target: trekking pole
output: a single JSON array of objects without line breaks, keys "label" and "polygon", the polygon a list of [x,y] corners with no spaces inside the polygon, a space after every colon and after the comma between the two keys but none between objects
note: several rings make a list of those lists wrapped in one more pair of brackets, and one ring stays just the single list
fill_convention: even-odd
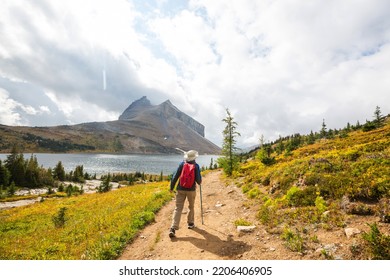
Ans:
[{"label": "trekking pole", "polygon": [[200,185],[199,184],[200,188],[200,199],[201,213],[201,217],[202,225],[204,224],[203,219],[203,213],[202,198],[202,186]]}]

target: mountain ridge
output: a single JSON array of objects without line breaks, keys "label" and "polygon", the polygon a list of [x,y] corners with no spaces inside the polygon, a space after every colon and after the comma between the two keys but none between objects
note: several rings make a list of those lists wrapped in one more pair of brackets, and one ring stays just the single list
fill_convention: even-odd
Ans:
[{"label": "mountain ridge", "polygon": [[203,137],[205,137],[204,128],[205,130],[205,126],[193,119],[193,118],[182,112],[176,107],[172,104],[170,100],[166,100],[166,101],[158,105],[152,105],[145,95],[142,98],[131,103],[129,107],[119,116],[118,120],[130,120],[137,119],[145,114],[153,114],[161,117],[167,119],[171,117],[177,118],[185,123],[188,127],[192,129]]},{"label": "mountain ridge", "polygon": [[201,154],[220,154],[220,148],[204,137],[204,126],[178,109],[168,100],[158,105],[154,105],[144,96],[130,104],[124,112],[119,116],[118,120],[101,122],[90,122],[71,125],[65,125],[45,127],[10,126],[0,125],[0,152],[9,152],[15,142],[26,152],[93,152],[116,153],[159,154],[168,154],[177,153],[176,147],[186,150],[195,149]]}]

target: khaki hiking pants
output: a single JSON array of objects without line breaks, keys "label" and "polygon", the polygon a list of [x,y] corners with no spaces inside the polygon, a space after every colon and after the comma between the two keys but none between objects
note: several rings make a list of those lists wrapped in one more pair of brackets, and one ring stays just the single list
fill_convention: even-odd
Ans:
[{"label": "khaki hiking pants", "polygon": [[188,191],[178,190],[176,194],[176,206],[173,215],[171,228],[177,229],[178,231],[180,222],[181,216],[186,198],[187,198],[189,205],[189,211],[187,215],[187,224],[194,223],[194,208],[196,193],[196,191]]}]

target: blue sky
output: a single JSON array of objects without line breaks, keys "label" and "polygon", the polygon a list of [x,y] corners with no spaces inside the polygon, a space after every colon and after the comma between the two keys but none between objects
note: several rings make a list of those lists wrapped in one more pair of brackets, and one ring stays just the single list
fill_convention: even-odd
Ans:
[{"label": "blue sky", "polygon": [[341,128],[348,122],[364,121],[372,118],[376,106],[380,106],[383,114],[390,114],[390,2],[385,0],[257,0],[225,1],[221,0],[161,1],[89,0],[82,1],[42,0],[3,0],[0,4],[0,124],[38,126],[72,124],[94,121],[116,120],[131,102],[146,95],[155,105],[169,99],[174,105],[206,126],[206,138],[220,146],[224,125],[225,109],[229,108],[238,124],[240,135],[239,146],[257,145],[261,136],[269,140],[299,132],[304,133],[319,130],[324,118],[328,128]]}]

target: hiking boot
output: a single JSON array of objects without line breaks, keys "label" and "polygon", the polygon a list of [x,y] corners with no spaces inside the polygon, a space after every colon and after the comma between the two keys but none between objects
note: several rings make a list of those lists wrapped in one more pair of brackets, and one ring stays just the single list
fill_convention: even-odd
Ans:
[{"label": "hiking boot", "polygon": [[188,229],[193,229],[195,226],[195,224],[193,223],[189,223],[188,225]]},{"label": "hiking boot", "polygon": [[169,235],[170,239],[171,238],[175,237],[175,229],[174,228],[170,228]]}]

